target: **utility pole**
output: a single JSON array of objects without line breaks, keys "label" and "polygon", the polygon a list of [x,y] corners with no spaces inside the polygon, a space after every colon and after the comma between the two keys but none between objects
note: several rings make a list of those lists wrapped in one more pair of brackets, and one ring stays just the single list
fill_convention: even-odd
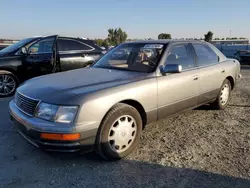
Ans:
[{"label": "utility pole", "polygon": [[230,40],[231,38],[231,29],[230,31]]}]

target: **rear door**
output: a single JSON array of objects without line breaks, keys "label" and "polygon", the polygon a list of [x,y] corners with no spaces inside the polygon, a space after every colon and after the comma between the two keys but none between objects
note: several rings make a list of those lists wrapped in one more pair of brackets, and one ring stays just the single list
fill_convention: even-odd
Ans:
[{"label": "rear door", "polygon": [[198,85],[199,79],[199,71],[196,66],[194,56],[192,49],[188,43],[177,43],[179,44],[174,44],[168,47],[167,52],[167,58],[165,64],[177,64],[182,65],[183,69],[182,73],[173,73],[165,75],[160,76],[156,79],[158,79],[158,119],[166,117],[186,109],[197,106],[199,97]]},{"label": "rear door", "polygon": [[200,74],[200,78],[199,87],[200,95],[199,102],[200,104],[208,102],[216,98],[219,92],[219,90],[225,78],[225,73],[226,71],[222,63],[219,62],[219,59],[217,55],[208,45],[199,43],[195,44],[195,43],[192,45],[196,54],[197,62],[197,64],[199,68]]},{"label": "rear door", "polygon": [[80,39],[68,38],[64,37],[60,37],[57,39],[57,43],[59,58],[61,71],[66,71],[74,69],[82,68],[92,64],[96,59],[98,59],[101,53],[101,50],[97,49],[96,46],[95,46],[91,44],[86,41]]},{"label": "rear door", "polygon": [[53,67],[56,60],[56,54],[55,43],[57,36],[55,35],[53,36],[45,37],[40,39],[29,46],[28,50],[28,54],[24,57],[23,61],[23,65],[26,79],[50,73],[54,72],[53,71]]}]

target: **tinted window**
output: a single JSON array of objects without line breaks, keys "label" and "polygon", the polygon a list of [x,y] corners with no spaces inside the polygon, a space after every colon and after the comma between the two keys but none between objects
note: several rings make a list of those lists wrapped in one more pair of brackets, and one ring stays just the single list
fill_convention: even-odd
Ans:
[{"label": "tinted window", "polygon": [[66,39],[58,39],[58,51],[66,51],[79,50],[88,51],[93,50],[93,47],[92,47],[88,45],[83,43],[76,40]]},{"label": "tinted window", "polygon": [[193,45],[195,50],[195,51],[197,55],[198,60],[198,64],[199,66],[203,66],[213,64],[217,62],[218,62],[218,57],[214,51],[209,47],[204,45],[199,44],[195,44]]},{"label": "tinted window", "polygon": [[185,44],[181,45],[172,46],[168,55],[167,60],[167,64],[177,64],[182,65],[182,69],[184,70],[189,69],[194,67],[194,59],[192,53],[189,48],[188,45],[183,45]]},{"label": "tinted window", "polygon": [[48,38],[41,40],[40,41],[35,43],[31,45],[29,49],[29,53],[51,53],[52,51],[52,49],[54,41],[54,37],[50,37],[52,38]]}]

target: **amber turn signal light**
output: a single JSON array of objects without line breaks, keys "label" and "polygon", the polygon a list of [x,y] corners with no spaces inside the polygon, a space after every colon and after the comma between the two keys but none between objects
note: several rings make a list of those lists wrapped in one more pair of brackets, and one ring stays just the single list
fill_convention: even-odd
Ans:
[{"label": "amber turn signal light", "polygon": [[40,136],[40,138],[48,140],[52,140],[65,141],[72,141],[79,140],[80,138],[80,133],[67,134],[63,134],[49,133],[41,133]]}]

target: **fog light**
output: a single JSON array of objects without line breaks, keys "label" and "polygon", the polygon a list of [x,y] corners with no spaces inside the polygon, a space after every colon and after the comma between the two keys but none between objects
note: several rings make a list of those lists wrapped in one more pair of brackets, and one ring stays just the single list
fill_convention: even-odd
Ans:
[{"label": "fog light", "polygon": [[67,141],[72,141],[79,140],[80,138],[80,133],[67,134],[63,134],[47,133],[41,133],[40,136],[40,138],[48,140],[52,140]]}]

